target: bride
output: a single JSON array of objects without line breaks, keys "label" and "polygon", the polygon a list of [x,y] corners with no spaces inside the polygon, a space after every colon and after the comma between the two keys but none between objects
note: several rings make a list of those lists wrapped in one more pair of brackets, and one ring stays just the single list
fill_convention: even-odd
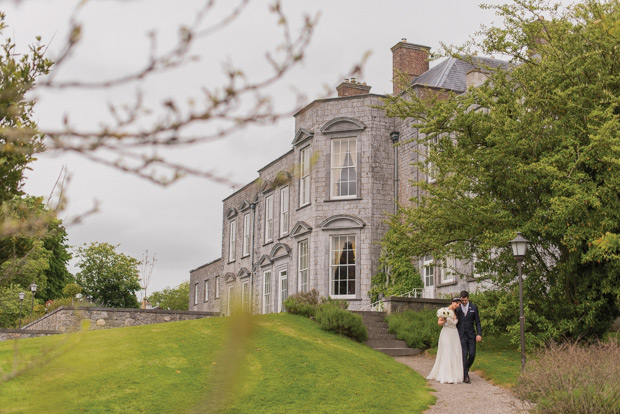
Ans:
[{"label": "bride", "polygon": [[460,304],[460,298],[453,298],[451,304],[448,308],[451,314],[446,318],[438,318],[438,324],[443,327],[439,336],[438,347],[435,363],[427,379],[435,380],[441,383],[458,383],[463,382],[464,377],[462,348],[457,327],[458,320],[455,314],[455,310]]}]

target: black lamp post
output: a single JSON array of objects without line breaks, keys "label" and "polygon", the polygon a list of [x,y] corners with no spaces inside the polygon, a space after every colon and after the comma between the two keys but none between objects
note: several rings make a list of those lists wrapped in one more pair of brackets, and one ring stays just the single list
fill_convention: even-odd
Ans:
[{"label": "black lamp post", "polygon": [[19,292],[20,308],[19,328],[20,329],[21,329],[22,319],[22,315],[23,301],[25,297],[25,293],[23,292]]},{"label": "black lamp post", "polygon": [[525,321],[523,305],[522,271],[522,265],[527,249],[530,240],[525,239],[520,232],[517,232],[517,237],[510,241],[515,259],[517,262],[518,271],[519,293],[520,317],[520,326],[521,348],[521,369],[523,372],[526,363],[525,350],[524,321]]},{"label": "black lamp post", "polygon": [[30,318],[32,319],[33,310],[34,302],[34,298],[38,285],[34,282],[29,286],[32,293],[32,297],[31,310]]}]

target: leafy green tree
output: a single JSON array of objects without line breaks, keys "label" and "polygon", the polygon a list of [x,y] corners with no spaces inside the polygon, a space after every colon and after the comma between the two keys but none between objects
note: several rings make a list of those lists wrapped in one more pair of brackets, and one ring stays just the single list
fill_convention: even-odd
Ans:
[{"label": "leafy green tree", "polygon": [[[19,326],[20,310],[20,306],[19,293],[24,291],[25,295],[22,305],[22,325],[25,324],[30,315],[30,310],[32,303],[32,295],[29,289],[25,289],[20,286],[12,283],[11,285],[0,287],[0,328],[16,328]],[[35,298],[34,304],[39,304],[41,301]]]},{"label": "leafy green tree", "polygon": [[68,262],[71,257],[66,242],[67,234],[61,220],[57,219],[54,212],[46,208],[41,197],[24,196],[15,198],[5,203],[6,209],[0,213],[0,220],[4,224],[17,222],[16,227],[22,229],[9,236],[0,238],[0,286],[16,283],[26,289],[33,281],[40,285],[36,296],[46,299],[54,299],[62,296],[62,288],[74,279],[67,269]]},{"label": "leafy green tree", "polygon": [[117,246],[106,243],[93,242],[89,245],[77,248],[77,256],[79,260],[77,265],[80,269],[76,276],[77,282],[83,289],[83,294],[92,297],[95,302],[104,306],[115,307],[137,308],[139,305],[135,293],[140,290],[138,266],[140,262],[136,259],[116,251]]},{"label": "leafy green tree", "polygon": [[163,309],[170,310],[188,310],[189,302],[189,291],[190,293],[189,281],[186,281],[173,288],[167,287],[160,291],[152,293],[149,298],[149,302],[153,305],[157,305]]},{"label": "leafy green tree", "polygon": [[[37,78],[48,73],[53,63],[44,57],[44,46],[37,37],[37,43],[31,46],[29,53],[19,54],[15,53],[15,45],[11,38],[6,38],[4,45],[0,46],[0,122],[0,204],[12,199],[16,195],[22,195],[24,171],[28,168],[28,164],[33,160],[36,153],[43,150],[42,136],[37,134],[37,126],[32,117],[33,113],[34,101],[26,95],[35,87]],[[6,30],[5,17],[4,13],[0,13],[0,34]]]},{"label": "leafy green tree", "polygon": [[75,280],[74,276],[68,271],[67,266],[71,256],[67,242],[67,233],[65,228],[62,224],[62,220],[54,219],[48,224],[48,233],[42,240],[44,248],[50,252],[48,269],[45,272],[47,283],[46,287],[41,296],[48,300],[63,297],[63,288],[68,284]]},{"label": "leafy green tree", "polygon": [[[620,261],[617,254],[620,243],[612,243],[620,232],[620,81],[618,22],[620,18],[620,4],[616,1],[588,0],[563,9],[539,0],[524,0],[501,6],[492,6],[504,20],[504,26],[485,28],[480,42],[470,44],[484,54],[507,56],[510,68],[491,70],[486,83],[461,95],[442,100],[436,97],[392,97],[384,103],[389,114],[417,120],[421,133],[417,143],[429,149],[427,159],[418,163],[417,167],[428,172],[431,162],[437,183],[415,182],[422,196],[391,219],[391,228],[384,242],[385,251],[404,250],[411,256],[455,257],[468,260],[476,255],[476,272],[489,274],[502,289],[512,290],[516,279],[516,265],[507,242],[520,230],[531,243],[524,265],[527,321],[528,342],[552,328],[552,337],[602,335],[618,315],[620,299]],[[447,51],[454,56],[462,58],[472,52],[466,48]]]}]

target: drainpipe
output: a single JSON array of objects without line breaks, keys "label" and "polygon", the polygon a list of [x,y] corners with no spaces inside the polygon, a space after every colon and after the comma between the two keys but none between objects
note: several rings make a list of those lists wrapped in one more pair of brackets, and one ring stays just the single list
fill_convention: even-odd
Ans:
[{"label": "drainpipe", "polygon": [[250,281],[250,312],[252,315],[254,310],[253,305],[254,277],[254,244],[255,238],[254,234],[255,230],[255,220],[256,206],[256,202],[252,202],[250,205],[252,212],[252,232],[251,239],[252,237],[251,244],[251,258]]},{"label": "drainpipe", "polygon": [[395,202],[394,209],[394,214],[398,213],[399,189],[399,163],[398,165],[399,158],[398,143],[400,135],[399,131],[395,131],[390,133],[390,137],[394,145],[394,189],[394,198]]}]

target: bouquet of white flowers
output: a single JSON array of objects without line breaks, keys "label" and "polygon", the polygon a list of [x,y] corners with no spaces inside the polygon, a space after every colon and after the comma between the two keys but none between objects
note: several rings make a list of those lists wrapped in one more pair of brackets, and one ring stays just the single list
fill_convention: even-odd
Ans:
[{"label": "bouquet of white flowers", "polygon": [[437,313],[437,317],[440,318],[445,318],[452,317],[452,312],[449,308],[445,307],[443,308],[438,309]]}]

